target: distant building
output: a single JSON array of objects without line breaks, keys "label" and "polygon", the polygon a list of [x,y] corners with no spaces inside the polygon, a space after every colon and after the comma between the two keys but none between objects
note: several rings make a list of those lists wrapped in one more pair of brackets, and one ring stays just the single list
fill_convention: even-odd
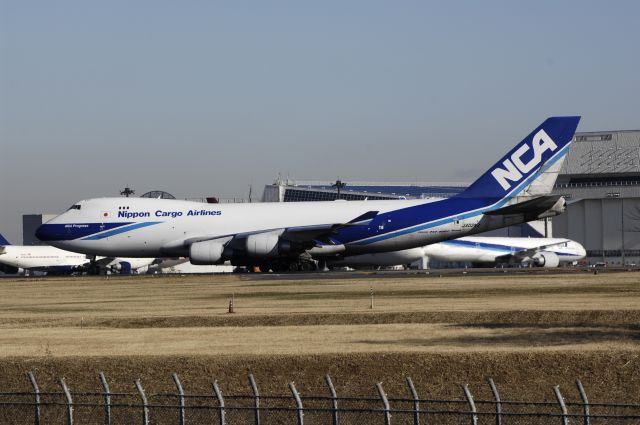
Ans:
[{"label": "distant building", "polygon": [[163,199],[177,199],[173,195],[167,192],[159,190],[155,190],[147,192],[140,196],[142,198]]},{"label": "distant building", "polygon": [[338,199],[351,200],[419,199],[433,197],[450,197],[466,189],[467,183],[433,183],[415,182],[409,183],[387,182],[349,182],[345,187],[341,188],[339,196],[336,188],[332,187],[332,183],[326,183],[315,181],[276,180],[272,185],[265,186],[262,202],[292,202],[315,201],[329,201]]},{"label": "distant building", "polygon": [[635,264],[640,263],[640,130],[632,131],[617,131],[578,133],[556,184],[555,192],[565,195],[570,204],[567,213],[553,218],[554,236],[567,237],[576,240],[585,246],[589,261],[593,263],[602,262],[610,265]]}]

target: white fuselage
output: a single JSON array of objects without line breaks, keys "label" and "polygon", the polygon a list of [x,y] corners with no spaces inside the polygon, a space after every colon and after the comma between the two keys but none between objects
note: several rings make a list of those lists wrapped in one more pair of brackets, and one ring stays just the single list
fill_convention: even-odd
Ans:
[{"label": "white fuselage", "polygon": [[[274,229],[309,227],[331,223],[346,223],[355,218],[370,211],[393,212],[399,209],[442,201],[438,199],[416,200],[309,202],[291,203],[221,204],[206,204],[187,201],[140,198],[99,198],[77,203],[79,209],[71,209],[42,226],[48,229],[46,243],[80,253],[106,256],[151,257],[185,256],[185,247],[194,242]],[[486,217],[482,224],[483,214],[479,212],[459,217],[449,217],[441,223],[429,223],[421,228],[403,229],[397,232],[388,232],[386,227],[397,223],[391,223],[392,219],[363,228],[363,235],[336,246],[314,248],[311,252],[315,255],[342,253],[352,255],[361,253],[394,251],[421,246],[447,239],[503,226],[502,217]]]},{"label": "white fuselage", "polygon": [[[445,262],[474,263],[498,263],[502,262],[523,263],[530,261],[530,257],[518,258],[512,255],[525,250],[535,250],[539,248],[542,252],[549,252],[555,254],[558,258],[560,263],[572,263],[586,257],[586,252],[583,246],[577,242],[560,238],[492,237],[469,236],[441,242],[421,247],[391,252],[357,255],[330,262],[331,265],[355,267],[362,266],[384,266],[407,265],[426,257]],[[513,256],[511,260],[506,260],[505,256]]]},{"label": "white fuselage", "polygon": [[13,267],[29,270],[38,270],[45,271],[53,269],[73,269],[87,264],[90,260],[85,255],[56,248],[52,246],[25,246],[7,245],[0,248],[0,263]]},{"label": "white fuselage", "polygon": [[[29,246],[5,245],[0,248],[0,263],[13,267],[26,270],[49,271],[70,271],[77,270],[91,262],[87,255],[70,251],[64,250],[51,246]],[[104,267],[122,267],[121,263],[126,263],[133,270],[137,270],[153,263],[156,258],[115,258],[101,265]],[[97,257],[96,260],[100,260],[104,257]]]},{"label": "white fuselage", "polygon": [[[457,262],[486,263],[497,263],[501,257],[515,254],[524,250],[539,250],[556,254],[561,263],[571,263],[585,258],[586,252],[583,246],[577,242],[561,238],[537,238],[515,237],[482,237],[476,236],[447,241],[424,247],[425,256],[442,261]],[[526,262],[530,258],[524,257],[521,262]]]}]

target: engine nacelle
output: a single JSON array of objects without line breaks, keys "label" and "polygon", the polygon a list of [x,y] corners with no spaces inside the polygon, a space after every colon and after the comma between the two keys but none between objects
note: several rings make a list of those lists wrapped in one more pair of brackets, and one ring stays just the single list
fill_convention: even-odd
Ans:
[{"label": "engine nacelle", "polygon": [[550,252],[540,252],[532,256],[533,263],[539,267],[551,268],[558,267],[560,262],[557,254]]},{"label": "engine nacelle", "polygon": [[288,241],[280,239],[279,235],[274,233],[262,233],[258,234],[253,234],[248,236],[246,240],[246,247],[247,255],[253,257],[274,257],[291,252],[291,245]]},{"label": "engine nacelle", "polygon": [[131,274],[132,269],[131,264],[130,262],[125,261],[121,261],[111,266],[111,269],[113,273],[126,274]]},{"label": "engine nacelle", "polygon": [[16,274],[20,273],[21,268],[20,270],[19,268],[3,264],[0,264],[0,272],[2,272],[6,274]]},{"label": "engine nacelle", "polygon": [[189,257],[191,264],[198,265],[211,265],[218,264],[222,258],[224,250],[224,244],[214,241],[195,242],[190,246]]}]

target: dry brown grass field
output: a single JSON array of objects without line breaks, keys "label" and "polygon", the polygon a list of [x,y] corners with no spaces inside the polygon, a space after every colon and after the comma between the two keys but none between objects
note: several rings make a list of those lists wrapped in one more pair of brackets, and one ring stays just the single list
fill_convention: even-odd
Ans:
[{"label": "dry brown grass field", "polygon": [[[573,379],[581,378],[594,398],[638,402],[637,390],[640,386],[640,273],[549,273],[516,275],[396,276],[357,275],[352,278],[310,278],[264,279],[241,275],[98,278],[1,279],[0,289],[0,385],[16,389],[28,389],[24,371],[33,370],[47,387],[63,375],[73,388],[98,389],[97,373],[101,370],[109,376],[115,389],[132,390],[132,381],[140,376],[155,391],[172,389],[171,372],[180,373],[188,390],[209,389],[212,378],[218,379],[226,392],[247,393],[246,375],[253,371],[265,391],[286,392],[285,383],[295,380],[303,391],[325,393],[321,377],[331,372],[340,392],[373,394],[374,382],[384,381],[390,394],[405,395],[404,376],[412,376],[423,395],[460,395],[459,383],[474,384],[481,395],[487,391],[484,380],[491,375],[511,398],[550,399],[552,384],[563,384],[572,398]],[[230,298],[235,299],[235,314],[227,313]]]}]

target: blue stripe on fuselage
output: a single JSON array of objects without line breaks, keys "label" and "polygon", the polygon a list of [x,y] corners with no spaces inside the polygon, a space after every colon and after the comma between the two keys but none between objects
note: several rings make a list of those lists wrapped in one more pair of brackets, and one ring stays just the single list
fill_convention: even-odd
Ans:
[{"label": "blue stripe on fuselage", "polygon": [[36,232],[36,236],[42,241],[59,241],[79,239],[80,238],[116,228],[126,226],[132,224],[131,222],[114,223],[82,223],[60,224],[50,224],[46,223],[40,226]]},{"label": "blue stripe on fuselage", "polygon": [[[494,210],[502,207],[519,194],[544,172],[566,154],[571,143],[568,143],[553,156],[541,167],[512,190],[508,195],[501,199],[491,198],[477,198],[455,197],[380,214],[366,226],[357,226],[340,229],[338,233],[334,238],[345,244],[366,245],[403,235],[443,225],[458,220],[462,220],[480,215],[487,211]],[[379,236],[371,236],[371,230],[384,230]],[[383,225],[383,229],[378,228]]]},{"label": "blue stripe on fuselage", "polygon": [[138,223],[125,227],[123,227],[104,232],[82,238],[82,240],[98,240],[102,239],[119,234],[138,229],[154,225],[163,222],[157,221],[153,222],[146,222]]}]

